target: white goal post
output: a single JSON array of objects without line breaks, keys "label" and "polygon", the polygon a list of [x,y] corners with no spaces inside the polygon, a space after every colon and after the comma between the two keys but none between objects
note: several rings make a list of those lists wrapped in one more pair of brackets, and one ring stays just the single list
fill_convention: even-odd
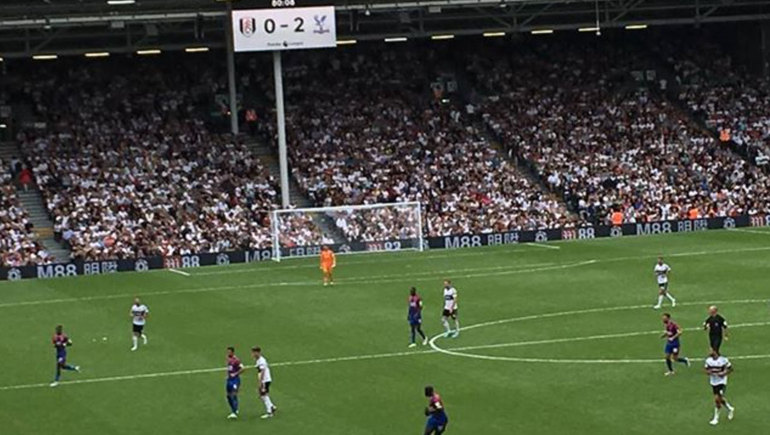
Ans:
[{"label": "white goal post", "polygon": [[319,255],[321,247],[327,244],[335,252],[341,254],[410,250],[423,251],[424,247],[422,208],[420,202],[402,202],[348,206],[284,209],[271,211],[271,227],[273,252],[272,259],[279,262],[283,259],[313,256]]}]

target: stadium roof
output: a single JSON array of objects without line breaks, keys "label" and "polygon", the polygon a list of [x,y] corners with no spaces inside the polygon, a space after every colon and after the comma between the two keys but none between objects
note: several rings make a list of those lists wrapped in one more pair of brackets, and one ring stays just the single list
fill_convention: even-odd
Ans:
[{"label": "stadium roof", "polygon": [[[770,19],[770,0],[414,0],[404,1],[382,0],[295,0],[298,7],[333,3],[337,9],[337,38],[362,40],[395,37],[425,38],[438,34],[469,35],[486,33],[507,34],[537,30],[571,31],[595,27],[597,22],[602,28],[632,26],[655,26],[766,20]],[[122,4],[111,4],[116,0],[0,0],[0,57],[27,57],[40,53],[79,54],[90,51],[131,52],[142,48],[179,49],[192,46],[221,47],[225,45],[224,27],[228,2],[215,0],[132,0],[123,0]],[[232,0],[233,9],[269,8],[272,0]]]}]

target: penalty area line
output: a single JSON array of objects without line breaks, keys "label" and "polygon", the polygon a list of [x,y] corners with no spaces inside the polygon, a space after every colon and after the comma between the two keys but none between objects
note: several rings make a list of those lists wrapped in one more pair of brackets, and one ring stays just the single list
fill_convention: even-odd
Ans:
[{"label": "penalty area line", "polygon": [[534,242],[530,243],[523,243],[522,245],[530,247],[535,247],[548,249],[557,250],[561,249],[561,247],[554,245],[544,243],[540,242]]},{"label": "penalty area line", "polygon": [[169,268],[168,271],[174,273],[187,277],[191,276],[191,274],[183,271],[172,268]]},{"label": "penalty area line", "polygon": [[[537,267],[529,267],[529,265],[517,265],[488,268],[458,269],[430,272],[403,273],[398,275],[382,275],[375,279],[368,277],[340,279],[334,285],[339,286],[363,284],[381,284],[393,282],[414,281],[428,281],[461,271],[469,272],[474,271],[478,273],[468,273],[460,275],[453,275],[453,278],[465,278],[499,276],[557,270],[567,269],[595,263],[595,260],[558,265]],[[41,300],[0,303],[0,309],[14,307],[44,305],[62,303],[131,298],[135,296],[147,297],[182,294],[194,294],[247,289],[298,286],[320,286],[319,281],[289,281],[283,282],[260,283],[232,286],[221,286],[145,292],[141,293],[104,295],[99,295],[76,298],[47,299]],[[528,268],[519,268],[523,266]]]}]

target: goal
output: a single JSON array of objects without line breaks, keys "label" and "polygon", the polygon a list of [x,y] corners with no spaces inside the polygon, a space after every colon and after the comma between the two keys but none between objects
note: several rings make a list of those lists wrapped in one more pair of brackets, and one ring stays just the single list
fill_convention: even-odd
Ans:
[{"label": "goal", "polygon": [[403,202],[401,203],[373,204],[364,205],[274,210],[271,215],[271,225],[273,252],[272,259],[278,261],[288,258],[315,256],[319,255],[322,245],[329,245],[337,254],[411,250],[423,251],[423,226],[421,206],[419,202]]}]

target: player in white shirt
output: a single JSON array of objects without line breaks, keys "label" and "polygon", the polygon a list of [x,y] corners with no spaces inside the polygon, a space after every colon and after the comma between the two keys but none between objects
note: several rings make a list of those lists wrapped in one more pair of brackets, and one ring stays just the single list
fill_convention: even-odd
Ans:
[{"label": "player in white shirt", "polygon": [[672,307],[676,307],[676,300],[668,291],[668,276],[671,270],[671,268],[663,261],[663,257],[658,257],[658,261],[655,266],[654,270],[659,288],[659,292],[657,304],[652,308],[656,309],[660,309],[662,305],[664,298],[667,298],[671,301]]},{"label": "player in white shirt", "polygon": [[[460,330],[460,326],[458,316],[458,294],[456,289],[452,285],[451,280],[445,280],[444,283],[443,293],[444,303],[442,315],[442,322],[446,331],[444,336],[448,337],[451,336],[455,338],[459,336]],[[455,328],[454,333],[451,329],[449,321],[450,318],[454,320]]]},{"label": "player in white shirt", "polygon": [[732,420],[734,416],[734,407],[728,403],[725,396],[725,392],[727,384],[728,376],[733,370],[731,363],[727,358],[721,355],[715,350],[712,349],[709,356],[705,362],[705,373],[709,376],[709,380],[714,396],[715,404],[714,417],[709,423],[716,426],[719,422],[719,411],[723,405],[728,411],[728,420]]},{"label": "player in white shirt", "polygon": [[149,314],[149,310],[147,306],[141,303],[140,299],[136,297],[130,311],[130,316],[132,317],[133,331],[132,341],[133,345],[130,351],[136,351],[138,348],[138,339],[141,337],[145,346],[148,341],[146,334],[144,332],[144,327]]},{"label": "player in white shirt", "polygon": [[252,355],[255,360],[255,367],[258,371],[259,391],[260,397],[264,404],[266,409],[266,413],[260,417],[263,419],[271,418],[277,410],[277,408],[270,399],[269,393],[272,380],[271,376],[271,372],[267,361],[261,352],[261,348],[257,346],[252,348]]}]

